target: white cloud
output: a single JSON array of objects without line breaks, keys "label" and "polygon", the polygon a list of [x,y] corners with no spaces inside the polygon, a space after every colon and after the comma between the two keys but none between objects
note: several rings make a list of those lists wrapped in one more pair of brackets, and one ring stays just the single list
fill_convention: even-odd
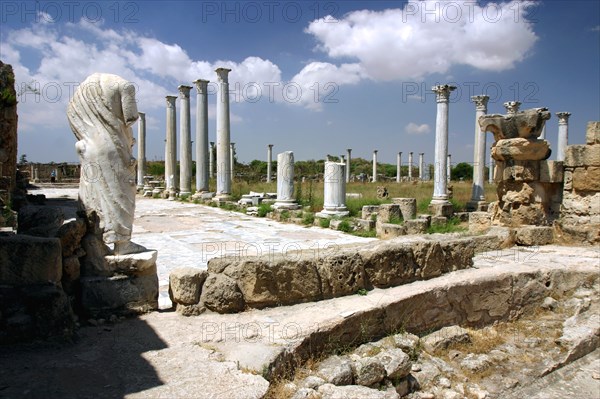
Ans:
[{"label": "white cloud", "polygon": [[382,11],[372,11],[366,10],[350,12],[335,23],[326,22],[322,19],[311,22],[306,30],[319,41],[317,49],[326,52],[331,58],[353,59],[358,60],[365,74],[376,80],[420,79],[429,74],[447,72],[452,65],[465,64],[481,70],[498,71],[509,69],[525,58],[537,39],[531,25],[526,18],[527,8],[533,6],[534,2],[517,0],[501,3],[489,3],[483,6],[470,2],[441,2],[437,0],[411,1],[402,9],[389,9]]},{"label": "white cloud", "polygon": [[420,135],[427,134],[431,132],[431,127],[427,124],[423,124],[419,125],[413,122],[411,122],[405,126],[405,132],[412,135]]}]

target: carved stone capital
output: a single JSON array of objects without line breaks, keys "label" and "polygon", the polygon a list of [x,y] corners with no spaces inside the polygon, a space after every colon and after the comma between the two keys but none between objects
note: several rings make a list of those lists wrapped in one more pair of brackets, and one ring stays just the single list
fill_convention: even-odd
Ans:
[{"label": "carved stone capital", "polygon": [[207,92],[207,88],[209,81],[210,80],[198,79],[197,80],[193,82],[195,84],[197,91],[198,94],[206,94]]},{"label": "carved stone capital", "polygon": [[143,112],[138,112],[139,118],[141,121],[145,121],[145,113]]},{"label": "carved stone capital", "polygon": [[177,96],[168,95],[166,96],[167,106],[169,108],[175,108],[175,107]]},{"label": "carved stone capital", "polygon": [[185,99],[189,99],[190,95],[190,91],[192,88],[191,86],[183,85],[179,85],[178,88],[180,94],[180,98]]},{"label": "carved stone capital", "polygon": [[482,111],[487,114],[487,105],[489,100],[489,96],[485,95],[476,95],[478,96],[473,96],[471,97],[471,101],[475,103],[477,112],[478,111]]},{"label": "carved stone capital", "polygon": [[432,87],[432,91],[436,93],[436,101],[439,103],[447,103],[449,100],[450,92],[456,89],[456,86],[446,84],[444,85],[437,85]]},{"label": "carved stone capital", "polygon": [[513,115],[517,113],[521,104],[521,102],[517,101],[508,101],[503,104],[505,108],[508,115]]},{"label": "carved stone capital", "polygon": [[568,124],[568,120],[571,114],[570,112],[557,112],[556,115],[558,118],[558,123],[561,124]]},{"label": "carved stone capital", "polygon": [[228,75],[231,70],[232,69],[222,68],[218,68],[214,71],[218,74],[217,75],[219,83],[228,83]]}]

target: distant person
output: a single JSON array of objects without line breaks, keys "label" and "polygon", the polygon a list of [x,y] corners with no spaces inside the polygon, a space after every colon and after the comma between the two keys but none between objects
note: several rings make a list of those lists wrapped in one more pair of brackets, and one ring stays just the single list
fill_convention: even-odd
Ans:
[{"label": "distant person", "polygon": [[52,170],[51,173],[50,177],[51,179],[51,183],[55,183],[56,181],[56,170]]}]

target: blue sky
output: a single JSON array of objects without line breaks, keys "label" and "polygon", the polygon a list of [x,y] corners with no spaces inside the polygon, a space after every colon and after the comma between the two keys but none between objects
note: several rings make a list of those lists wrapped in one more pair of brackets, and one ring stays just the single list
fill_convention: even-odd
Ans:
[{"label": "blue sky", "polygon": [[[354,156],[370,159],[373,149],[378,149],[380,162],[394,163],[397,152],[424,152],[426,162],[433,162],[436,107],[431,85],[450,82],[459,87],[451,99],[449,123],[449,149],[453,162],[472,162],[475,110],[470,95],[490,94],[489,113],[504,113],[503,101],[521,100],[521,109],[547,106],[554,116],[547,124],[547,138],[555,149],[558,126],[555,112],[570,111],[569,144],[584,143],[586,122],[600,119],[600,1],[495,2],[453,1],[349,1],[325,2],[303,1],[214,2],[210,1],[42,2],[2,2],[0,6],[0,60],[13,65],[19,89],[27,82],[39,89],[40,95],[25,91],[19,102],[19,152],[35,162],[76,161],[75,138],[67,124],[65,109],[74,87],[93,72],[115,73],[137,85],[138,109],[147,115],[147,159],[164,159],[165,95],[177,93],[177,86],[200,78],[216,81],[215,67],[231,67],[231,132],[240,162],[266,158],[266,145],[274,143],[274,154],[292,149],[297,160],[324,158],[326,154],[340,155],[352,147]],[[209,95],[209,140],[215,141],[215,95]],[[192,135],[195,129],[195,115],[192,111]],[[195,89],[190,109],[195,110]]]}]

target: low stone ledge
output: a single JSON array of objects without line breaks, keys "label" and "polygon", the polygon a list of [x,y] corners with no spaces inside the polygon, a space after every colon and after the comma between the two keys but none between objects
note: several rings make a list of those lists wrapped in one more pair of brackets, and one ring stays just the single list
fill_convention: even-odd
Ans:
[{"label": "low stone ledge", "polygon": [[198,303],[200,299],[201,289],[208,275],[208,271],[190,267],[174,269],[169,275],[169,296],[172,302],[176,305],[193,305]]},{"label": "low stone ledge", "polygon": [[406,228],[402,225],[395,224],[389,223],[377,223],[377,233],[378,237],[382,239],[386,239],[393,238],[401,236],[406,235]]},{"label": "low stone ledge", "polygon": [[48,238],[17,234],[17,235],[0,236],[0,284],[15,285],[41,284],[50,282],[55,283],[60,283],[62,276],[62,250],[59,238]]},{"label": "low stone ledge", "polygon": [[539,226],[527,226],[516,229],[516,242],[518,245],[531,246],[537,246],[551,244],[554,240],[554,235],[552,227]]}]

